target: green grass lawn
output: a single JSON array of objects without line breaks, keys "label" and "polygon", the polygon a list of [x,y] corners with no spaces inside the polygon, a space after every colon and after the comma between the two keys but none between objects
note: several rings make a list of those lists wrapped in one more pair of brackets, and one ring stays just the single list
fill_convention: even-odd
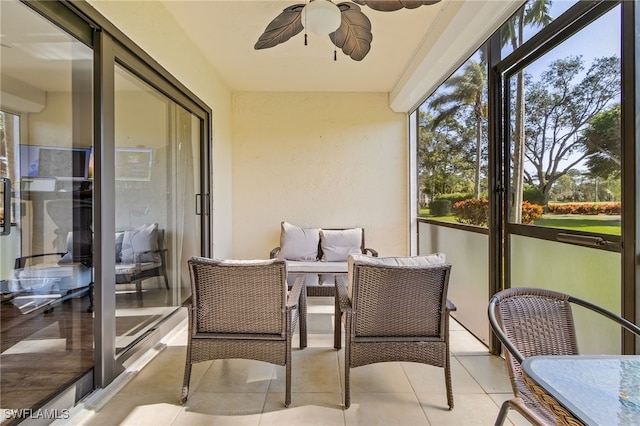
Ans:
[{"label": "green grass lawn", "polygon": [[[535,221],[535,225],[539,226],[599,233],[606,234],[617,235],[621,235],[621,224],[619,216],[599,215],[543,215],[542,218]],[[434,217],[429,217],[429,209],[420,209],[420,217],[429,218],[440,221],[457,223],[453,215]]]},{"label": "green grass lawn", "polygon": [[542,218],[535,221],[535,225],[540,226],[583,231],[617,235],[621,235],[621,222],[619,216],[597,215],[543,215]]}]

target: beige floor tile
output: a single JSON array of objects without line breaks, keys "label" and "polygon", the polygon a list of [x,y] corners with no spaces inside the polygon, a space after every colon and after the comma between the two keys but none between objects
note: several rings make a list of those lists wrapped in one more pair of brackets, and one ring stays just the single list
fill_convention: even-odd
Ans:
[{"label": "beige floor tile", "polygon": [[[292,359],[292,405],[284,408],[285,367],[257,361],[235,359],[204,362],[193,365],[189,399],[184,407],[178,402],[183,380],[187,338],[186,326],[180,330],[160,353],[96,414],[86,410],[80,418],[84,425],[226,425],[386,425],[454,425],[493,424],[503,400],[513,395],[503,359],[488,354],[487,348],[455,321],[451,321],[452,379],[455,407],[453,411],[448,411],[443,368],[413,363],[380,363],[351,369],[351,408],[343,410],[344,368],[344,348],[338,351],[333,348],[333,297],[310,297],[308,317],[309,324],[308,347],[300,351],[298,333],[294,335]],[[529,424],[513,410],[507,419],[516,426]]]},{"label": "beige floor tile", "polygon": [[324,425],[336,426],[344,424],[344,417],[342,403],[342,397],[340,393],[292,393],[292,402],[289,408],[285,408],[283,404],[283,394],[271,392],[268,394],[263,414],[260,421],[260,426],[303,425],[307,426]]},{"label": "beige floor tile", "polygon": [[396,426],[405,425],[412,426],[429,425],[426,417],[414,393],[363,393],[353,392],[351,396],[351,406],[344,411],[345,415],[345,421],[347,426],[370,426],[383,425],[387,426],[392,425]]},{"label": "beige floor tile", "polygon": [[334,329],[333,313],[308,313],[307,318],[307,326],[308,334],[318,334],[322,333],[327,334],[332,334]]},{"label": "beige floor tile", "polygon": [[[334,339],[333,334],[328,334],[308,334],[307,341],[308,347],[325,348],[333,348],[334,343]],[[294,346],[295,349],[298,346]]]},{"label": "beige floor tile", "polygon": [[269,384],[274,373],[275,365],[268,363],[259,361],[240,359],[225,359],[213,361],[194,390],[198,392],[233,393],[248,393],[259,392],[266,393],[269,387]]},{"label": "beige floor tile", "polygon": [[436,395],[429,393],[418,393],[417,396],[425,412],[430,424],[440,426],[453,425],[457,426],[462,425],[480,425],[484,426],[494,424],[495,419],[499,409],[498,405],[486,394],[458,394],[454,395],[454,406],[453,410],[449,410],[445,400],[445,404]]},{"label": "beige floor tile", "polygon": [[182,410],[182,406],[178,402],[175,395],[149,392],[138,394],[118,394],[113,398],[99,411],[82,423],[85,426],[105,426],[112,425],[135,426],[158,425],[156,426],[170,425]]},{"label": "beige floor tile", "polygon": [[414,392],[400,362],[386,362],[362,366],[350,369],[351,393],[399,393]]},{"label": "beige floor tile", "polygon": [[[335,392],[340,390],[340,379],[338,375],[338,365],[337,352],[332,348],[321,348],[309,347],[303,350],[294,352],[292,356],[292,392]],[[285,366],[277,366],[273,380],[268,392],[284,392],[285,388]]]},{"label": "beige floor tile", "polygon": [[449,325],[449,326],[450,331],[459,330],[467,331],[466,330],[460,323],[453,318],[450,318]]},{"label": "beige floor tile", "polygon": [[265,397],[265,393],[219,393],[195,392],[188,400],[182,410],[171,424],[173,426],[219,425],[258,425],[264,405]]},{"label": "beige floor tile", "polygon": [[[505,424],[511,424],[515,426],[530,426],[530,422],[527,420],[515,410],[510,410],[508,415]],[[501,393],[497,394],[488,394],[500,407],[504,401],[513,398],[513,394],[511,393],[506,394]],[[496,418],[498,414],[498,410],[496,411]]]},{"label": "beige floor tile", "polygon": [[508,393],[512,391],[504,360],[497,356],[489,355],[487,356],[458,356],[456,357],[460,362],[482,387],[486,393]]},{"label": "beige floor tile", "polygon": [[460,330],[450,331],[450,351],[452,355],[460,356],[471,355],[487,355],[489,354],[487,346],[465,330]]},{"label": "beige floor tile", "polygon": [[[416,393],[433,393],[443,395],[443,400],[446,404],[446,390],[444,368],[437,367],[415,363],[403,363],[401,364],[413,388]],[[451,372],[452,388],[454,393],[484,393],[483,389],[478,383],[460,363],[456,358],[451,357]]]}]

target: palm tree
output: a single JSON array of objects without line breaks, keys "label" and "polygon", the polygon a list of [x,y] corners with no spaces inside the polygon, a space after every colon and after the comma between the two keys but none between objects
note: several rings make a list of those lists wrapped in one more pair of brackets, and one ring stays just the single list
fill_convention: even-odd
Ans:
[{"label": "palm tree", "polygon": [[[525,108],[524,99],[524,82],[523,71],[516,75],[515,121],[513,135],[513,162],[512,181],[511,185],[514,190],[513,203],[510,210],[510,222],[521,223],[524,176],[524,144],[525,140],[524,121]],[[505,24],[502,30],[502,45],[511,44],[514,51],[524,42],[524,29],[526,25],[541,27],[548,25],[553,19],[549,13],[552,0],[536,0],[529,2],[519,10],[517,14]]]},{"label": "palm tree", "polygon": [[486,68],[481,62],[471,61],[465,65],[461,74],[452,76],[444,83],[444,87],[453,89],[435,97],[430,103],[430,107],[438,112],[433,121],[432,128],[436,128],[441,122],[455,115],[460,111],[466,108],[471,108],[475,124],[475,133],[476,139],[474,197],[480,199],[480,178],[483,131],[483,121],[485,117],[486,106],[484,93],[487,82]]}]

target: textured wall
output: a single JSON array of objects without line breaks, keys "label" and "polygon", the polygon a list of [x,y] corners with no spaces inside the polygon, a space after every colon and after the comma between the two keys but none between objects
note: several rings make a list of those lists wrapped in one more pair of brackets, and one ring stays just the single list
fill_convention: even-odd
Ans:
[{"label": "textured wall", "polygon": [[232,129],[233,133],[233,256],[237,258],[264,258],[279,241],[280,222],[284,220],[302,226],[337,227],[361,226],[365,228],[367,246],[377,249],[381,255],[407,255],[407,159],[406,114],[395,113],[389,108],[387,93],[261,93],[237,93],[233,95]]}]

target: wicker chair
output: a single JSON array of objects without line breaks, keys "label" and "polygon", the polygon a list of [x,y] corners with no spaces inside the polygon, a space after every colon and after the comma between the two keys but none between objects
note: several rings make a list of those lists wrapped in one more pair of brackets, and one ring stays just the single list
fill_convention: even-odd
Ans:
[{"label": "wicker chair", "polygon": [[566,294],[548,290],[533,288],[511,288],[497,293],[491,298],[488,309],[489,318],[492,329],[504,346],[508,370],[515,398],[503,402],[495,423],[497,425],[503,424],[510,409],[514,409],[535,425],[578,425],[582,424],[542,389],[529,380],[527,385],[527,378],[522,374],[521,363],[525,357],[540,355],[579,355],[571,304],[575,304],[596,312],[616,322],[636,335],[640,335],[640,328],[628,321],[594,304]]},{"label": "wicker chair", "polygon": [[444,257],[437,261],[427,257],[401,258],[374,258],[363,255],[349,255],[349,285],[345,276],[338,276],[336,281],[345,327],[345,408],[350,407],[350,368],[381,362],[401,361],[422,363],[444,368],[448,407],[453,410],[454,403],[451,382],[449,342],[449,312],[456,307],[446,301],[451,265],[443,263]]},{"label": "wicker chair", "polygon": [[[296,280],[291,291],[287,291],[286,278],[286,263],[283,259],[246,261],[218,260],[194,257],[188,261],[190,271],[192,295],[183,305],[189,309],[189,328],[184,380],[181,399],[183,403],[187,401],[192,364],[210,360],[236,358],[252,359],[286,366],[286,385],[285,406],[289,406],[291,401],[291,356],[292,336],[298,316],[299,306],[306,300],[301,297],[304,279]],[[302,316],[301,323],[306,320]]]}]

